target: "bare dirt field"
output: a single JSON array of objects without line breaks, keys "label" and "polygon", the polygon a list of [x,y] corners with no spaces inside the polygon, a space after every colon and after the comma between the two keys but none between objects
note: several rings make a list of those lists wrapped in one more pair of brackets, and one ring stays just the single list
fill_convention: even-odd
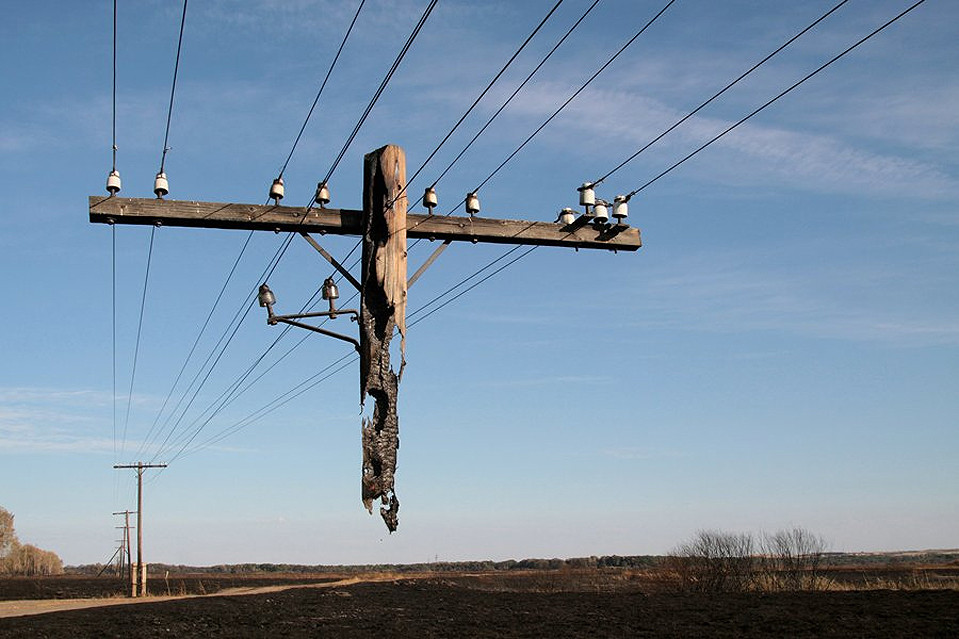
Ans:
[{"label": "bare dirt field", "polygon": [[[190,596],[123,605],[124,599],[105,600],[100,607],[0,619],[0,637],[323,637],[702,637],[959,637],[959,590],[883,590],[757,593],[685,594],[658,591],[639,575],[603,575],[601,579],[550,573],[512,574],[404,576],[370,575],[338,580],[328,577],[225,577],[227,590],[216,596]],[[250,594],[259,580],[292,588]],[[214,588],[211,576],[184,576],[184,585],[206,579],[205,589]],[[166,595],[161,580],[154,579],[154,591]],[[1,580],[0,598],[7,599],[7,581]],[[49,587],[69,578],[49,578]],[[74,593],[81,589],[74,577]],[[94,581],[85,587],[103,587]]]}]

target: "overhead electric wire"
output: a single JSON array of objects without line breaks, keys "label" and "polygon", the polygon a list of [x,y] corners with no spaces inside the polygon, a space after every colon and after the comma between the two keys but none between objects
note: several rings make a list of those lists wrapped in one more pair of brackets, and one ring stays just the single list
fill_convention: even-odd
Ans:
[{"label": "overhead electric wire", "polygon": [[439,0],[430,0],[427,7],[394,61],[390,69],[384,77],[365,110],[357,122],[330,168],[323,182],[329,182],[333,174],[375,105],[414,41]]},{"label": "overhead electric wire", "polygon": [[688,160],[774,103],[813,77],[880,32],[906,15],[925,2],[925,0],[919,0],[912,5],[844,50],[762,105],[672,165],[638,188],[626,195],[627,199],[637,194],[677,168]]},{"label": "overhead electric wire", "polygon": [[[179,450],[168,463],[178,458],[181,454],[222,410],[238,396],[250,388],[257,380],[261,378],[271,369],[294,350],[313,333],[308,334],[282,356],[245,388],[241,391],[235,392],[239,387],[249,376],[255,368],[290,329],[290,326],[285,326],[281,333],[270,346],[246,371],[241,377],[236,380],[202,413],[195,419],[179,438],[170,444],[174,448],[179,445]],[[218,403],[213,412],[198,424],[203,417],[212,407]],[[310,306],[312,301],[308,301],[301,310],[301,312]],[[186,436],[192,430],[192,435]]]},{"label": "overhead electric wire", "polygon": [[435,188],[439,182],[463,156],[524,87],[585,19],[593,9],[601,0],[595,0],[538,64],[527,76],[506,100],[493,114],[451,162],[447,166],[433,182],[431,186]]},{"label": "overhead electric wire", "polygon": [[112,247],[112,379],[113,435],[113,451],[114,461],[117,461],[118,428],[117,409],[117,319],[116,254],[116,225],[111,225]]},{"label": "overhead electric wire", "polygon": [[[646,187],[710,144],[794,89],[798,86],[824,69],[925,2],[925,0],[918,1],[824,64],[744,118],[699,149],[665,171],[636,191]],[[290,394],[307,382],[302,382],[262,408],[236,423],[232,430],[228,429],[201,444],[194,452],[220,441],[224,438],[254,422],[319,383],[318,381],[280,404],[270,407],[281,398]],[[489,279],[522,259],[539,247],[532,246],[521,254],[445,302],[409,324],[410,328],[423,320]],[[518,245],[505,253],[408,315],[411,317],[424,310],[444,296],[455,290],[481,273],[518,250],[522,245]],[[342,358],[329,366],[336,365]],[[177,457],[183,454],[182,448]],[[344,366],[353,362],[347,362]]]},{"label": "overhead electric wire", "polygon": [[[215,444],[249,426],[330,378],[358,360],[358,356],[354,353],[348,353],[269,402],[244,418],[199,444],[196,448],[189,450],[184,445],[169,462],[171,463],[181,457],[197,452]],[[338,365],[340,366],[323,376],[328,371]]]},{"label": "overhead electric wire", "polygon": [[124,451],[132,403],[132,397],[138,361],[138,357],[147,291],[152,260],[152,256],[156,227],[151,227],[150,241],[145,272],[143,288],[136,337],[127,406],[121,442],[121,455]]},{"label": "overhead electric wire", "polygon": [[485,179],[472,191],[475,192],[484,186],[491,179],[543,129],[579,95],[597,77],[610,65],[664,13],[677,0],[668,0],[670,1],[631,38],[572,95],[551,115]]},{"label": "overhead electric wire", "polygon": [[[581,93],[634,42],[674,4],[676,0],[670,0],[611,57],[595,72],[557,109],[538,127],[495,169],[471,192],[476,193],[497,174],[540,132]],[[450,210],[450,214],[461,204],[465,202],[465,198]]]},{"label": "overhead electric wire", "polygon": [[[202,411],[187,425],[183,432],[176,437],[172,437],[173,429],[168,435],[156,452],[154,457],[159,458],[167,449],[168,444],[174,448],[182,441],[187,438],[191,441],[228,405],[240,395],[247,391],[251,386],[304,341],[308,335],[288,351],[242,390],[238,390],[242,384],[246,381],[256,368],[291,329],[291,326],[284,326],[281,332],[266,349],[247,368],[239,377],[232,382]],[[323,288],[319,288],[303,306],[300,310],[301,314],[315,304],[315,300]],[[176,425],[179,426],[186,413],[185,409]],[[248,306],[247,312],[254,307],[252,300]],[[188,434],[195,429],[194,435]]]},{"label": "overhead electric wire", "polygon": [[766,56],[697,107],[611,170],[601,177],[591,183],[597,185],[603,182],[650,147],[718,98],[769,60],[817,25],[848,2],[850,0],[842,0],[825,13]]},{"label": "overhead electric wire", "polygon": [[[919,0],[912,5],[819,67],[766,103],[683,159],[675,164],[639,189],[630,195],[633,195],[654,182],[718,139],[767,107],[774,102],[790,92],[798,86],[815,75],[901,18],[926,1]],[[479,274],[519,249],[521,245],[517,245],[469,276],[465,278],[420,308],[410,313],[408,317],[415,315],[462,285],[474,278]],[[486,280],[527,256],[538,247],[534,246],[519,256],[458,294],[453,298],[432,310],[409,325],[413,326]]]},{"label": "overhead electric wire", "polygon": [[279,173],[279,177],[282,177],[290,161],[310,119],[343,50],[364,5],[366,0],[360,0],[358,7],[333,59],[304,121],[294,141],[290,152]]},{"label": "overhead electric wire", "polygon": [[[165,431],[179,410],[180,415],[171,427],[164,442],[168,440],[179,426],[224,353],[244,320],[252,308],[256,298],[256,287],[251,294],[245,297],[225,330],[195,374],[191,382],[180,396],[176,404],[165,420],[159,434]],[[275,268],[282,253],[289,244],[292,238],[292,233],[283,242],[257,281],[263,281]],[[193,394],[186,406],[180,411],[180,407],[192,390]],[[209,364],[210,366],[202,380],[200,378]]]},{"label": "overhead electric wire", "polygon": [[176,85],[183,37],[188,0],[184,0],[180,26],[176,57],[167,118],[160,167],[160,173],[164,173],[165,162],[165,158],[169,149],[168,145]]},{"label": "overhead electric wire", "polygon": [[[407,181],[407,185],[413,181],[445,144],[490,90],[542,28],[563,2],[565,0],[558,0],[502,67],[489,82],[468,108],[433,150],[420,166]],[[404,186],[397,198],[406,190]],[[595,0],[594,5],[600,0]]]},{"label": "overhead electric wire", "polygon": [[[194,449],[186,451],[193,438],[185,443],[170,460],[169,464],[182,456],[194,453],[213,445],[249,426],[320,384],[358,360],[354,353],[348,353],[266,404],[200,444]],[[409,329],[526,256],[538,247],[532,246],[515,258],[489,274],[408,325]],[[452,291],[458,288],[498,262],[519,250],[523,246],[517,245],[501,256],[411,313],[406,317],[412,317]],[[341,363],[339,367],[321,378],[320,376]]]},{"label": "overhead electric wire", "polygon": [[186,369],[222,298],[253,236],[254,231],[251,230],[248,235],[228,274],[197,335],[168,393],[163,402],[151,427],[142,441],[137,455],[143,452],[143,448],[153,433]]},{"label": "overhead electric wire", "polygon": [[[507,162],[513,157],[538,133],[576,97],[604,70],[617,58],[663,14],[676,0],[671,0],[652,18],[635,34],[597,71],[587,80],[582,87],[578,90],[531,135],[527,138],[525,142],[510,155],[480,186],[484,185],[487,182],[500,170],[504,167]],[[384,88],[386,83],[392,75],[405,53],[405,51],[412,42],[432,8],[435,2],[431,3],[420,22],[414,30],[407,42],[407,44],[401,52],[393,66],[381,85],[381,89]],[[355,128],[353,134],[348,140],[336,161],[330,173],[324,181],[328,181],[330,176],[351,142],[358,128]],[[371,109],[381,91],[377,92],[367,109],[367,112],[360,119],[359,124],[363,122]],[[351,254],[356,250],[356,246],[352,249]],[[507,255],[511,254],[507,251]]]},{"label": "overhead electric wire", "polygon": [[112,171],[116,172],[117,141],[116,143],[116,127],[117,81],[117,0],[113,0],[113,44],[112,67]]}]

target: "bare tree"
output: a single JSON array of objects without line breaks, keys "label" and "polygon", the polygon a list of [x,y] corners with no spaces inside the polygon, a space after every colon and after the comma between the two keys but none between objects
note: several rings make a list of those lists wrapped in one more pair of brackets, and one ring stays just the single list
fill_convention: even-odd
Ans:
[{"label": "bare tree", "polygon": [[790,590],[815,590],[822,586],[822,581],[820,572],[824,553],[828,545],[823,538],[801,527],[781,530],[773,534],[764,534],[760,542],[764,572],[778,588]]}]

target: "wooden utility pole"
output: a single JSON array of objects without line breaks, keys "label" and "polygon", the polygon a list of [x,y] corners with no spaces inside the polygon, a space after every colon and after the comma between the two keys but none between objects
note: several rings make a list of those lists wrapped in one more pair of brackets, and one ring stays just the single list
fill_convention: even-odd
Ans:
[{"label": "wooden utility pole", "polygon": [[[362,210],[334,209],[308,207],[304,208],[269,205],[237,204],[93,196],[89,197],[89,218],[96,223],[298,232],[360,292],[359,337],[361,403],[368,394],[376,401],[371,419],[363,418],[363,455],[362,502],[371,513],[374,500],[381,500],[380,513],[390,531],[396,530],[399,504],[393,489],[398,445],[397,393],[405,352],[407,290],[452,241],[633,251],[641,247],[640,231],[621,222],[609,224],[604,216],[593,217],[588,204],[586,213],[571,222],[572,214],[562,222],[538,222],[525,220],[407,214],[405,155],[401,148],[390,144],[365,156]],[[362,274],[358,281],[309,234],[361,235],[363,241]],[[407,238],[438,240],[442,243],[411,278],[407,279]],[[403,360],[398,375],[390,364],[389,346],[395,329],[401,333]],[[271,324],[281,321],[304,326],[291,320],[304,316],[273,316],[272,306],[261,296],[261,305],[268,306]]]},{"label": "wooden utility pole", "polygon": [[132,567],[131,557],[130,522],[129,518],[132,511],[127,510],[111,513],[116,516],[124,514],[124,524],[122,527],[124,531],[122,542],[121,558],[120,563],[122,576],[124,564],[124,553],[125,555],[125,564],[131,589],[131,597],[136,597],[136,583],[135,574]]},{"label": "wooden utility pole", "polygon": [[[141,461],[135,464],[123,465],[114,465],[114,469],[135,469],[137,473],[137,533],[137,558],[136,567],[132,569],[136,577],[135,582],[132,586],[131,596],[145,597],[147,593],[147,573],[146,566],[143,562],[143,518],[142,479],[144,470],[151,468],[166,468],[168,464],[145,464]],[[131,582],[135,581],[131,577]]]}]

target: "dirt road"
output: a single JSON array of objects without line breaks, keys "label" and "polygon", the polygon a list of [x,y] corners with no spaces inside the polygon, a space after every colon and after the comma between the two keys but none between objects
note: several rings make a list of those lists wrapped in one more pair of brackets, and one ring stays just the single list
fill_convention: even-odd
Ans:
[{"label": "dirt road", "polygon": [[376,576],[354,577],[330,582],[307,584],[290,584],[271,586],[229,588],[215,593],[200,595],[165,595],[131,598],[118,596],[97,598],[0,601],[0,618],[27,616],[56,612],[92,608],[131,605],[179,600],[229,596],[238,596],[268,594],[298,588],[330,588],[346,586],[360,583],[392,580],[392,577]]}]

